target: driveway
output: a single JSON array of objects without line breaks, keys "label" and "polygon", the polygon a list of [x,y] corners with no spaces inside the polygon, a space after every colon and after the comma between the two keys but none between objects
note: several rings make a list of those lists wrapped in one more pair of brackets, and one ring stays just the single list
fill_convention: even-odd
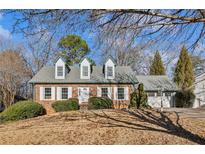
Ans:
[{"label": "driveway", "polygon": [[168,108],[164,109],[164,111],[171,112],[175,112],[179,114],[180,116],[192,118],[196,118],[203,119],[205,120],[205,108]]}]

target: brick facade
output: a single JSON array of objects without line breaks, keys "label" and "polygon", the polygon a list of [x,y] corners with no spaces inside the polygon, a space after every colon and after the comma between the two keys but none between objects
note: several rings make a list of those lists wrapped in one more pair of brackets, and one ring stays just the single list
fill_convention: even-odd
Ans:
[{"label": "brick facade", "polygon": [[[130,94],[132,90],[131,85],[132,84],[35,84],[33,88],[33,97],[34,101],[39,103],[45,106],[47,106],[51,105],[51,103],[55,102],[57,97],[57,87],[72,87],[72,97],[74,98],[78,98],[78,87],[89,87],[90,91],[90,93],[89,97],[97,96],[97,87],[112,87],[112,92],[113,106],[115,109],[128,108],[128,106],[130,102]],[[55,87],[55,100],[40,100],[40,87]],[[114,100],[114,87],[128,87],[128,100]]]}]

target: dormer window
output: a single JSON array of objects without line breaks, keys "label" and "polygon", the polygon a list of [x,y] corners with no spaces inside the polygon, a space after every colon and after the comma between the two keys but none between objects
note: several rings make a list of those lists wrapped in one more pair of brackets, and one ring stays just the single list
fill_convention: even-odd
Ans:
[{"label": "dormer window", "polygon": [[66,67],[65,69],[65,63],[62,58],[59,58],[57,62],[55,64],[55,79],[65,79],[65,71]]},{"label": "dormer window", "polygon": [[83,76],[88,76],[88,66],[83,66]]},{"label": "dormer window", "polygon": [[63,75],[63,66],[57,66],[57,75],[58,77],[62,77]]},{"label": "dormer window", "polygon": [[114,79],[115,77],[115,64],[112,58],[109,58],[105,63],[104,67],[105,65],[105,78],[108,79]]},{"label": "dormer window", "polygon": [[113,77],[113,67],[108,66],[107,69],[107,76],[109,77]]},{"label": "dormer window", "polygon": [[83,79],[90,79],[91,70],[91,66],[90,61],[86,58],[85,58],[81,61],[80,66],[80,78]]}]

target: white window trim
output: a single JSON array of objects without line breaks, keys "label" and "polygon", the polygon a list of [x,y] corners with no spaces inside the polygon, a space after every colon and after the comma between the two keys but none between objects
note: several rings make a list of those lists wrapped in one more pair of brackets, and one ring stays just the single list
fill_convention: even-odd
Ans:
[{"label": "white window trim", "polygon": [[[85,59],[81,62],[80,67],[80,78],[83,79],[90,79],[91,69],[90,62],[86,59]],[[84,66],[88,67],[88,76],[84,76],[83,73],[83,68]],[[85,62],[85,60],[86,60],[86,61]]]},{"label": "white window trim", "polygon": [[[55,90],[56,92],[55,87],[45,87],[40,87],[40,89],[42,88],[42,91],[40,90],[40,94],[41,95],[42,95],[43,95],[43,99],[40,95],[40,98],[40,100],[46,101],[55,100]],[[51,98],[50,99],[46,99],[45,96],[45,88],[51,88]],[[41,92],[43,93],[41,94],[41,93]]]},{"label": "white window trim", "polygon": [[[52,87],[44,87],[43,90],[43,99],[46,100],[52,100]],[[51,90],[51,98],[50,99],[46,99],[45,96],[45,90],[46,88],[50,88]]]},{"label": "white window trim", "polygon": [[[83,67],[82,65],[82,76],[84,77],[88,77],[89,75],[89,66],[84,65]],[[87,75],[84,75],[84,70],[86,66],[87,71]]]},{"label": "white window trim", "polygon": [[[110,78],[114,78],[114,67],[112,66],[107,66],[107,76],[108,80]],[[108,68],[111,68],[112,70],[112,75],[109,75],[109,69]]]},{"label": "white window trim", "polygon": [[[61,100],[68,100],[69,98],[69,88],[67,87],[61,87]],[[63,99],[62,96],[62,89],[65,88],[67,89],[67,99]]]},{"label": "white window trim", "polygon": [[[57,68],[57,77],[63,77],[64,75],[63,76],[64,72],[64,67],[63,66],[57,66],[56,70]],[[62,75],[58,75],[59,71],[58,73],[59,69],[59,67],[63,68],[62,69]]]},{"label": "white window trim", "polygon": [[[72,98],[72,87],[57,87],[57,100],[69,100],[67,99]],[[66,99],[62,99],[62,88],[67,88],[68,90],[68,98]]]},{"label": "white window trim", "polygon": [[[116,67],[112,66],[107,65],[105,68],[105,75],[106,79],[114,79],[115,77],[115,68]],[[108,67],[112,67],[112,75],[114,76],[108,76]]]},{"label": "white window trim", "polygon": [[[56,65],[55,70],[56,68],[55,74],[55,78],[58,79],[65,79],[65,66],[61,65]],[[57,68],[59,67],[63,67],[63,76],[58,76],[58,72]]]},{"label": "white window trim", "polygon": [[[127,100],[125,101],[129,100],[129,88],[127,87],[115,87],[115,89],[116,89],[114,93],[115,93],[115,100],[119,100],[117,101],[124,100],[122,101]],[[124,99],[118,99],[118,88],[124,88]]]},{"label": "white window trim", "polygon": [[109,91],[108,87],[101,87],[101,98],[102,96],[102,92],[103,94],[102,88],[107,89],[107,97],[109,97]]},{"label": "white window trim", "polygon": [[[117,100],[126,100],[125,97],[126,99],[125,94],[125,87],[117,87]],[[123,88],[124,90],[124,99],[118,99],[118,88]]]},{"label": "white window trim", "polygon": [[98,97],[102,97],[102,88],[107,88],[108,90],[108,98],[113,99],[112,92],[112,87],[109,87],[103,86],[101,87],[97,87],[97,95]]},{"label": "white window trim", "polygon": [[[65,63],[61,58],[56,62],[55,67],[55,79],[65,79],[65,68],[66,70],[65,65]],[[57,68],[59,67],[63,67],[63,76],[58,76],[58,72]]]},{"label": "white window trim", "polygon": [[[114,62],[110,59],[108,59],[105,64],[105,79],[114,79],[115,77],[115,66]],[[113,76],[108,76],[107,69],[107,67],[112,67],[113,69],[112,68],[113,74]]]}]

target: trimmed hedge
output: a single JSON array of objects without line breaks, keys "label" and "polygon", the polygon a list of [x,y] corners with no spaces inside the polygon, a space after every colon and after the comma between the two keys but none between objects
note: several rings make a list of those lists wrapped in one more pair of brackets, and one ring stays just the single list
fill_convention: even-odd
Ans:
[{"label": "trimmed hedge", "polygon": [[111,109],[112,107],[112,100],[108,98],[102,97],[91,97],[90,99],[89,97],[88,104],[88,109]]},{"label": "trimmed hedge", "polygon": [[56,112],[60,112],[73,110],[77,110],[79,109],[78,100],[77,98],[70,98],[69,100],[57,101],[52,104],[52,106]]},{"label": "trimmed hedge", "polygon": [[8,121],[19,120],[24,119],[31,118],[39,116],[46,114],[46,111],[43,106],[37,103],[30,101],[20,101],[12,105],[3,111],[0,115],[0,120],[1,122]]}]

